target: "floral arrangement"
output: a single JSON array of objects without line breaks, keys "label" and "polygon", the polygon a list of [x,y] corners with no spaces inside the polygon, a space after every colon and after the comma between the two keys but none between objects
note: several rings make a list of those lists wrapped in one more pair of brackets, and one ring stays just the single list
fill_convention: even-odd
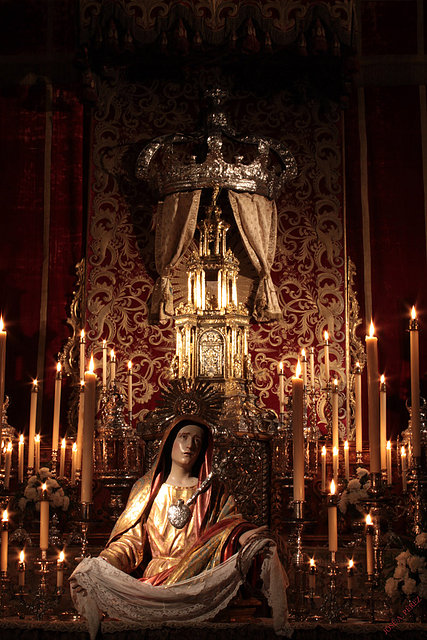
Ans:
[{"label": "floral arrangement", "polygon": [[18,508],[23,512],[27,507],[27,505],[32,505],[38,512],[40,508],[40,502],[42,495],[42,485],[46,482],[46,491],[48,500],[54,508],[60,508],[64,511],[67,511],[70,503],[69,497],[65,495],[64,491],[56,479],[52,477],[51,471],[45,467],[41,467],[37,474],[30,477],[24,490],[23,494],[17,501]]},{"label": "floral arrangement", "polygon": [[360,467],[356,469],[355,477],[349,480],[345,489],[341,495],[338,503],[338,507],[342,514],[346,514],[349,509],[353,507],[361,514],[364,510],[360,503],[364,501],[368,498],[368,493],[367,491],[370,487],[370,475],[367,469]]},{"label": "floral arrangement", "polygon": [[427,533],[421,533],[415,537],[415,546],[414,553],[407,549],[399,554],[395,559],[397,565],[394,570],[393,576],[389,577],[385,584],[385,590],[388,596],[393,599],[402,596],[410,596],[418,594],[422,598],[427,600],[427,568],[426,564],[427,548]]}]

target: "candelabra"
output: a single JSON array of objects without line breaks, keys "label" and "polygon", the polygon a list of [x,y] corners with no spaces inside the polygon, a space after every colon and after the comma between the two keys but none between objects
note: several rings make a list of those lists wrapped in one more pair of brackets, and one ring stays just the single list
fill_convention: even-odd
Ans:
[{"label": "candelabra", "polygon": [[49,610],[48,588],[47,583],[47,576],[49,572],[49,565],[51,562],[47,560],[47,550],[41,550],[41,555],[39,559],[35,561],[35,565],[39,567],[35,572],[40,573],[40,581],[33,601],[27,605],[29,609],[36,617],[39,620],[43,619]]},{"label": "candelabra", "polygon": [[81,536],[80,540],[81,546],[80,555],[76,557],[77,562],[78,561],[82,560],[90,555],[88,552],[88,531],[91,520],[92,510],[92,503],[84,502],[80,504],[81,510],[81,517],[80,521],[81,527]]},{"label": "candelabra", "polygon": [[413,464],[410,475],[409,481],[411,489],[409,511],[412,523],[412,530],[415,535],[421,534],[424,530],[426,522],[426,504],[425,500],[427,481],[427,476],[419,458],[414,458]]},{"label": "candelabra", "polygon": [[302,545],[302,535],[305,522],[304,515],[304,501],[300,500],[296,500],[291,503],[293,510],[293,515],[288,521],[292,526],[289,542],[294,549],[292,556],[292,563],[294,570],[294,605],[293,616],[295,620],[300,620],[304,618],[303,605],[303,597],[304,559],[304,555]]}]

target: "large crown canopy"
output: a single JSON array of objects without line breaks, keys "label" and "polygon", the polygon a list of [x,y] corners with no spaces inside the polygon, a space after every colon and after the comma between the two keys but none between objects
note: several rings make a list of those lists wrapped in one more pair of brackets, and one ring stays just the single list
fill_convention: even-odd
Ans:
[{"label": "large crown canopy", "polygon": [[[292,154],[284,144],[265,137],[239,135],[229,124],[222,107],[226,92],[220,89],[214,89],[209,92],[208,97],[210,104],[206,132],[185,134],[177,133],[154,138],[140,153],[137,160],[136,176],[150,183],[157,192],[160,198],[172,193],[219,186],[223,188],[262,195],[272,199],[276,198],[287,181],[295,177],[297,173],[296,163]],[[238,154],[231,157],[232,149]]]}]

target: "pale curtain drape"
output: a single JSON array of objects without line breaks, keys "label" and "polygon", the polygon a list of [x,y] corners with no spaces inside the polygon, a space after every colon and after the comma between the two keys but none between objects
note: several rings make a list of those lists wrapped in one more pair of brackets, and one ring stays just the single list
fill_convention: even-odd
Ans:
[{"label": "pale curtain drape", "polygon": [[173,292],[170,276],[172,270],[177,264],[188,248],[196,230],[197,216],[201,193],[201,189],[190,192],[175,193],[167,196],[164,202],[159,203],[156,215],[155,256],[156,269],[159,275],[154,287],[151,304],[151,312],[153,320],[163,320],[168,319],[174,315]]},{"label": "pale curtain drape", "polygon": [[279,304],[275,287],[272,281],[270,272],[275,256],[277,233],[277,210],[275,202],[257,194],[239,193],[229,190],[229,199],[240,234],[250,259],[259,276],[259,283],[255,298],[253,315],[257,321],[269,321],[280,318],[282,314]]},{"label": "pale curtain drape", "polygon": [[85,590],[78,592],[72,588],[72,598],[77,611],[86,618],[91,640],[96,636],[102,612],[125,623],[132,624],[138,623],[145,627],[150,625],[196,623],[211,619],[235,596],[257,554],[266,551],[261,570],[261,577],[263,584],[263,591],[272,609],[273,624],[276,634],[289,636],[293,633],[288,623],[288,615],[286,589],[289,583],[284,569],[278,557],[276,545],[270,538],[258,538],[251,541],[236,554],[221,564],[196,576],[168,586],[153,586],[148,583],[141,582],[111,565],[103,557],[83,559],[72,574],[77,584]]}]

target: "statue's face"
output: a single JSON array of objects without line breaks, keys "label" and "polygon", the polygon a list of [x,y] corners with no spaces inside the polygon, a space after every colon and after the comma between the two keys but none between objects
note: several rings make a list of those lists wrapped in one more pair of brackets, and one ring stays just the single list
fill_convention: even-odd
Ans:
[{"label": "statue's face", "polygon": [[173,462],[187,470],[191,471],[196,461],[201,450],[203,439],[203,429],[196,425],[187,425],[178,432],[172,447],[171,457]]}]

